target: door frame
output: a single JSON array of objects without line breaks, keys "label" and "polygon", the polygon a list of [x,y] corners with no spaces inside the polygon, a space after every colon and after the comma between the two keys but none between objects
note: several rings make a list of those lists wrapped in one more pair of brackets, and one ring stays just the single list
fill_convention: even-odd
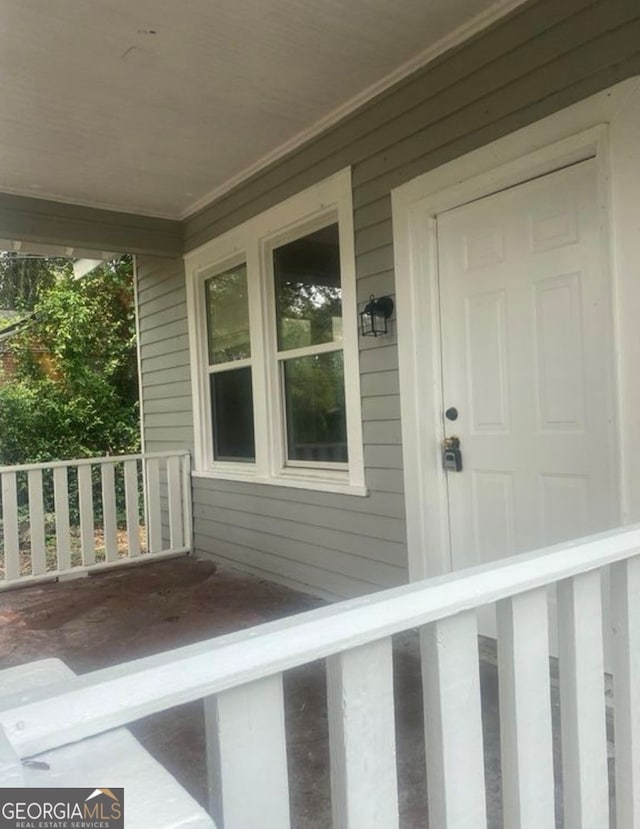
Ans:
[{"label": "door frame", "polygon": [[[412,180],[392,191],[392,201],[401,411],[409,574],[411,581],[451,571],[446,478],[441,465],[440,446],[444,436],[442,388],[441,338],[436,221],[437,214],[582,161],[595,158],[602,232],[607,258],[616,364],[612,366],[615,418],[613,426],[617,444],[618,498],[621,524],[635,517],[628,509],[629,483],[623,467],[624,447],[630,450],[629,425],[621,422],[623,403],[619,340],[620,306],[616,270],[622,251],[613,249],[610,140],[611,126],[617,112],[623,111],[631,90],[635,95],[640,87],[635,78],[542,120]],[[627,247],[639,248],[638,242],[627,239]],[[640,124],[639,114],[631,124],[636,130]],[[618,238],[616,247],[624,247]]]}]

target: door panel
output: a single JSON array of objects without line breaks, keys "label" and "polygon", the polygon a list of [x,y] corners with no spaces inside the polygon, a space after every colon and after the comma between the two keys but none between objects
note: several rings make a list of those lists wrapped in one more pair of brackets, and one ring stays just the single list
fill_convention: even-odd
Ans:
[{"label": "door panel", "polygon": [[457,407],[457,421],[444,420],[446,435],[460,437],[464,470],[447,473],[453,570],[610,528],[619,522],[615,451],[612,329],[605,245],[598,206],[595,162],[587,161],[438,215],[438,231],[444,408]]}]

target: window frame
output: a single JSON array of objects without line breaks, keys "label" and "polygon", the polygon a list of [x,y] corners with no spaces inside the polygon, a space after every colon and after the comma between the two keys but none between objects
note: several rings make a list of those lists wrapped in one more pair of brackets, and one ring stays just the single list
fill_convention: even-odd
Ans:
[{"label": "window frame", "polygon": [[[193,397],[195,442],[194,476],[247,481],[366,496],[364,476],[352,196],[350,170],[346,169],[275,206],[185,255],[185,263]],[[213,456],[212,408],[210,399],[205,284],[206,280],[242,263],[246,264],[247,272],[254,421],[255,462],[216,461]],[[308,348],[278,350],[276,295],[273,262],[273,250],[333,223],[338,223],[342,306],[342,340]],[[283,365],[288,358],[325,351],[343,351],[348,462],[288,461],[286,408],[284,398]]]},{"label": "window frame", "polygon": [[[253,349],[251,339],[251,328],[249,314],[249,301],[247,296],[247,323],[249,327],[249,356],[233,360],[227,360],[213,363],[211,359],[209,336],[210,322],[210,307],[207,295],[207,285],[210,280],[215,278],[239,267],[246,264],[243,258],[239,258],[236,264],[227,267],[222,270],[215,268],[212,273],[203,272],[202,281],[202,286],[205,320],[204,318],[205,333],[207,344],[204,362],[204,369],[207,374],[206,384],[209,403],[208,411],[209,417],[208,425],[209,457],[215,457],[214,447],[215,443],[213,410],[214,406],[211,389],[211,380],[214,375],[223,374],[236,370],[249,368],[253,382]],[[229,463],[246,465],[255,463],[255,459],[220,458],[219,463]],[[248,272],[247,274],[247,295],[248,293]],[[255,409],[253,416],[255,425]]]}]

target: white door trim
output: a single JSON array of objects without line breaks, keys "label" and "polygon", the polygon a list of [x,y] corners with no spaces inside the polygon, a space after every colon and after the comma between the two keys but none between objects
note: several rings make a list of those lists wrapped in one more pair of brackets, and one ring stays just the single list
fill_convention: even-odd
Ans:
[{"label": "white door trim", "polygon": [[[608,233],[610,222],[609,127],[639,90],[638,79],[632,79],[415,179],[392,191],[400,386],[409,571],[412,580],[450,571],[446,484],[440,461],[440,447],[443,434],[436,223],[436,214],[588,158],[596,158],[604,233]],[[621,479],[622,521],[629,519],[622,448],[617,451]],[[621,297],[616,297],[618,280],[613,266],[614,333],[618,342]],[[623,246],[618,239],[612,256],[617,260]],[[619,427],[620,446],[629,444]],[[615,388],[620,390],[618,358]]]}]

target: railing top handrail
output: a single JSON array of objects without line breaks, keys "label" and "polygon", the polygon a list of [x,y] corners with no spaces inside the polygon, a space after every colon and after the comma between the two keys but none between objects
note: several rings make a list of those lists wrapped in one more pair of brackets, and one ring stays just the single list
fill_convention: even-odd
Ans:
[{"label": "railing top handrail", "polygon": [[572,542],[347,601],[102,670],[5,700],[0,711],[0,723],[17,751],[25,757],[120,726],[144,716],[229,689],[299,665],[527,591],[545,586],[640,554],[640,524]]},{"label": "railing top handrail", "polygon": [[11,472],[21,472],[66,467],[73,467],[96,464],[115,463],[119,463],[132,460],[137,460],[183,456],[190,455],[189,450],[181,449],[177,450],[154,452],[149,452],[126,455],[114,455],[98,457],[75,459],[17,465],[0,466],[0,474]]}]

